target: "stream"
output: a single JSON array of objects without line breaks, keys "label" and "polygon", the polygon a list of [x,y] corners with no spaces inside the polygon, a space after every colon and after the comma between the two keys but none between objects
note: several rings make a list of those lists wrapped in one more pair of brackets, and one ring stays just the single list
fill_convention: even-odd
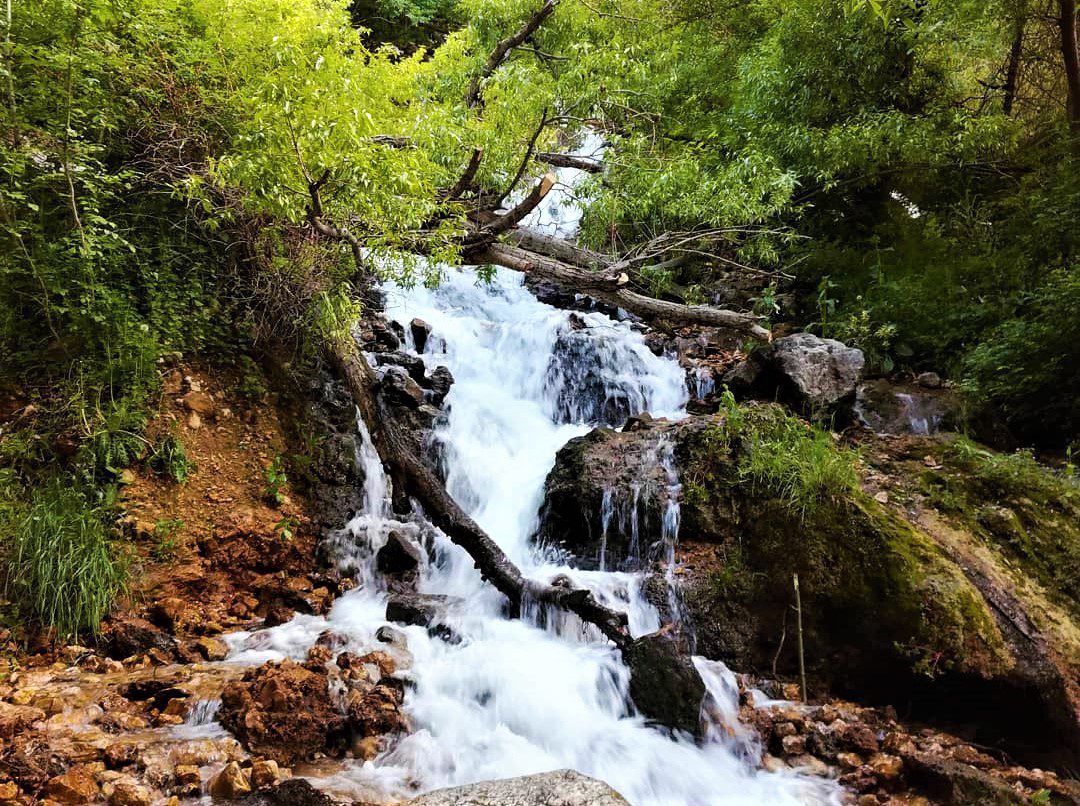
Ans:
[{"label": "stream", "polygon": [[[648,725],[628,697],[629,672],[615,647],[570,615],[531,613],[532,618],[509,620],[503,615],[503,597],[481,579],[470,557],[415,512],[407,516],[391,513],[388,480],[365,432],[358,458],[365,473],[364,507],[333,542],[336,561],[358,577],[358,586],[340,598],[326,616],[297,615],[292,621],[270,629],[230,635],[230,661],[254,664],[285,657],[300,659],[328,629],[360,653],[380,646],[375,633],[386,624],[387,592],[374,567],[374,555],[392,529],[414,536],[428,547],[431,560],[421,569],[419,591],[453,597],[442,620],[460,640],[448,643],[419,626],[395,627],[405,635],[412,663],[400,673],[408,680],[404,707],[414,730],[371,761],[352,760],[304,771],[318,787],[342,796],[389,802],[441,787],[569,767],[608,782],[633,804],[687,804],[838,803],[840,789],[830,782],[791,771],[768,773],[756,768],[760,752],[753,733],[738,723],[738,695],[733,674],[720,663],[694,658],[709,691],[707,739],[700,743]],[[529,576],[546,580],[563,573],[607,604],[626,610],[634,636],[658,629],[658,611],[641,595],[644,574],[575,568],[570,559],[531,543],[546,477],[561,446],[599,424],[620,425],[626,415],[647,411],[655,417],[681,418],[688,395],[683,372],[677,362],[654,356],[633,326],[596,312],[570,314],[541,303],[523,285],[522,276],[498,270],[490,284],[479,283],[472,271],[448,269],[437,289],[387,287],[387,316],[405,325],[418,316],[433,328],[422,356],[429,369],[446,365],[456,378],[432,437],[451,494]],[[555,193],[532,223],[565,234],[576,226],[577,213]],[[672,558],[678,529],[678,478],[673,476],[664,535],[642,535],[644,541],[665,540]]]}]

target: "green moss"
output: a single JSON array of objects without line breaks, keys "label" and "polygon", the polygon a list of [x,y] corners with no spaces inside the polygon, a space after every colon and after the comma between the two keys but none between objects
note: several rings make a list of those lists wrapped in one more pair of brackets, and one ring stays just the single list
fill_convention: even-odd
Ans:
[{"label": "green moss", "polygon": [[934,541],[859,489],[859,455],[836,444],[831,434],[811,427],[774,405],[740,407],[733,422],[731,409],[684,445],[684,524],[731,549],[725,555],[738,561],[725,563],[711,580],[711,595],[723,601],[757,601],[756,611],[770,601],[781,614],[790,601],[792,574],[799,573],[807,613],[808,651],[824,654],[841,644],[906,658],[914,669],[931,675],[948,669],[991,676],[1011,663],[1004,641],[980,593]]},{"label": "green moss", "polygon": [[1080,487],[1073,478],[1040,465],[1030,453],[998,454],[963,438],[949,443],[942,456],[943,468],[923,474],[921,487],[931,505],[1002,553],[1028,576],[1038,581],[1046,590],[1051,599],[1075,613],[1080,615]]}]

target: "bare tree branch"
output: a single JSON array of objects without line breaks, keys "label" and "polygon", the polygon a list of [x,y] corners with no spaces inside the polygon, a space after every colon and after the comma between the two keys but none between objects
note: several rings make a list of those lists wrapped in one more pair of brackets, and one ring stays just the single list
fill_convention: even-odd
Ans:
[{"label": "bare tree branch", "polygon": [[502,65],[514,48],[525,43],[536,31],[548,16],[554,12],[558,0],[545,0],[542,6],[513,34],[499,41],[494,48],[480,72],[472,78],[465,96],[465,102],[468,107],[473,108],[481,103],[481,83],[491,76],[498,67]]}]

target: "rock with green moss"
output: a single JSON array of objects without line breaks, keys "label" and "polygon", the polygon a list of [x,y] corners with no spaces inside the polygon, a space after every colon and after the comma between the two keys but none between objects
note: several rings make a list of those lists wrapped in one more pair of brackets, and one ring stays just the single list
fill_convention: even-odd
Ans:
[{"label": "rock with green moss", "polygon": [[[947,719],[955,712],[1000,723],[986,739],[1016,738],[1034,726],[1044,735],[1021,737],[1021,742],[1044,747],[1057,762],[1073,759],[1080,744],[1076,620],[1065,608],[1043,612],[1044,597],[1013,583],[1009,556],[968,532],[948,531],[863,489],[866,467],[858,453],[840,446],[835,435],[815,429],[774,405],[737,406],[729,399],[718,415],[690,417],[677,423],[654,421],[647,429],[595,432],[566,446],[551,473],[540,528],[545,538],[595,562],[602,556],[609,567],[664,559],[661,522],[673,489],[668,473],[656,464],[669,450],[681,489],[680,572],[674,577],[697,636],[697,651],[743,670],[793,675],[797,668],[792,579],[798,573],[802,592],[804,643],[811,681],[835,692],[881,702],[913,703],[925,717]],[[983,521],[1015,542],[1024,525],[988,499],[978,511]],[[1032,545],[1032,565],[1069,565],[1069,550]],[[1070,587],[1048,567],[1029,578],[1032,586]],[[651,579],[652,599],[663,609],[670,600],[662,573]],[[620,516],[628,509],[637,519]]]}]

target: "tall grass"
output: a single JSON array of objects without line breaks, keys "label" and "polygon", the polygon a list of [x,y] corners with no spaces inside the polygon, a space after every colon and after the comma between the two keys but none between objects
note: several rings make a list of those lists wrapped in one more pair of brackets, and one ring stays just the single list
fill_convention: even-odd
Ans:
[{"label": "tall grass", "polygon": [[8,516],[13,525],[12,542],[7,548],[5,560],[5,595],[16,604],[23,616],[55,628],[60,637],[77,638],[80,634],[95,633],[114,598],[126,585],[127,561],[113,550],[101,512],[91,505],[81,492],[55,482],[34,491],[28,506],[10,511]]},{"label": "tall grass", "polygon": [[750,419],[740,427],[746,449],[739,463],[739,474],[742,481],[782,499],[791,510],[804,517],[821,504],[850,495],[860,487],[856,453],[838,447],[829,432],[808,425],[791,416],[782,415]]}]

